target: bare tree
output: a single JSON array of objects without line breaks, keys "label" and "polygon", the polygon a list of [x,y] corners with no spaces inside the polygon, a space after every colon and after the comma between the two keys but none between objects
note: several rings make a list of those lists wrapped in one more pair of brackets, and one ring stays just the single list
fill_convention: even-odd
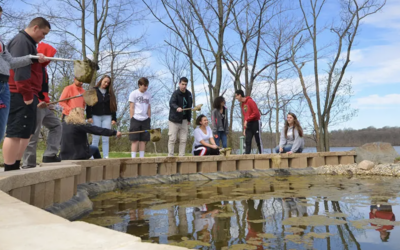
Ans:
[{"label": "bare tree", "polygon": [[[329,127],[331,119],[331,112],[335,102],[338,91],[342,83],[345,73],[350,61],[351,50],[354,44],[357,35],[359,31],[360,22],[365,18],[380,11],[385,4],[387,0],[349,0],[341,1],[341,10],[340,21],[335,22],[330,26],[330,30],[333,35],[336,42],[328,47],[334,52],[333,58],[330,58],[327,67],[325,71],[327,75],[326,84],[326,90],[323,97],[321,93],[321,66],[320,54],[321,50],[317,42],[325,28],[319,29],[319,21],[320,15],[325,6],[326,0],[310,0],[310,5],[306,6],[305,0],[299,0],[300,8],[304,18],[305,31],[299,33],[296,37],[301,37],[292,39],[292,62],[299,76],[304,95],[308,103],[312,119],[317,142],[317,151],[329,151]],[[311,90],[307,88],[305,78],[303,74],[304,66],[308,61],[303,59],[299,59],[295,56],[299,49],[299,47],[293,43],[302,39],[303,33],[312,41],[313,54],[310,60],[313,64],[315,87]],[[311,91],[315,91],[315,103],[311,98]],[[338,73],[338,77],[334,76]]]}]

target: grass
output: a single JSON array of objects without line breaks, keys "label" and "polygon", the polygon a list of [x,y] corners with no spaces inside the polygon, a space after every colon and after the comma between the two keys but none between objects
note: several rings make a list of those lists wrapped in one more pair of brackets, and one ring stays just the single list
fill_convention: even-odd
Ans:
[{"label": "grass", "polygon": [[[110,152],[109,154],[109,158],[129,158],[131,157],[131,153],[129,152]],[[163,156],[167,156],[167,153],[156,153],[158,154],[152,153],[145,153],[145,157],[152,157]],[[45,150],[37,150],[37,163],[41,163],[44,151]],[[3,167],[3,159],[2,150],[0,150],[0,167]],[[192,156],[191,154],[187,153],[186,156]],[[140,153],[137,153],[137,158],[139,154]]]},{"label": "grass", "polygon": [[398,158],[395,158],[394,163],[400,162],[400,157],[396,157]]}]

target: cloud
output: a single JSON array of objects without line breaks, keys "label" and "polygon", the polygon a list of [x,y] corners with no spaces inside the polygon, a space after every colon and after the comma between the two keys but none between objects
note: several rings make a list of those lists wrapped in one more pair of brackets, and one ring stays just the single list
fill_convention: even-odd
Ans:
[{"label": "cloud", "polygon": [[399,14],[400,12],[400,2],[398,1],[388,1],[381,11],[366,18],[362,21],[366,24],[380,28],[392,29],[396,29],[399,30],[400,28],[400,18]]},{"label": "cloud", "polygon": [[399,105],[400,103],[400,94],[387,94],[389,95],[382,96],[376,95],[372,95],[360,98],[357,99],[356,104],[362,106],[378,106],[395,105]]}]

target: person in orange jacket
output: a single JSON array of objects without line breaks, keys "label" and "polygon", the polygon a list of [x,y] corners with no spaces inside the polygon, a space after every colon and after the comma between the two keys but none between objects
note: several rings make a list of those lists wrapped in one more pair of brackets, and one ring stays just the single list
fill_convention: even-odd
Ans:
[{"label": "person in orange jacket", "polygon": [[[395,221],[395,216],[392,210],[392,206],[390,205],[383,205],[377,204],[379,205],[372,205],[370,209],[371,209],[369,216],[370,219],[381,219],[391,221]],[[394,229],[394,225],[387,225],[379,226],[375,224],[371,223],[371,226],[375,226],[378,227],[375,231],[379,231],[382,242],[387,242],[389,238],[391,232],[387,232]]]},{"label": "person in orange jacket", "polygon": [[[54,107],[46,105],[51,101],[48,94],[49,90],[49,83],[47,70],[47,66],[51,61],[40,64],[42,67],[43,77],[41,90],[38,95],[39,103],[37,111],[36,128],[35,132],[31,138],[23,156],[23,163],[22,167],[23,169],[36,167],[36,150],[40,132],[42,125],[49,129],[46,146],[47,146],[42,159],[43,162],[60,162],[61,160],[58,156],[61,141],[62,131],[61,123],[58,117],[53,112]],[[41,53],[48,57],[54,57],[57,51],[55,48],[48,44],[42,42],[38,44],[37,51]]]},{"label": "person in orange jacket", "polygon": [[[62,114],[62,121],[64,121],[66,116],[68,116],[70,111],[75,108],[80,108],[85,109],[85,103],[84,98],[75,98],[70,100],[64,101],[59,103],[62,108],[63,108]],[[78,80],[78,79],[74,78],[74,80],[73,84],[69,85],[70,86],[65,87],[60,97],[60,100],[64,99],[78,95],[82,94],[86,91],[82,88],[83,83]]]},{"label": "person in orange jacket", "polygon": [[242,89],[235,92],[235,99],[241,103],[241,107],[244,117],[244,134],[246,138],[245,140],[246,144],[246,149],[245,153],[250,155],[251,151],[251,145],[253,136],[254,136],[258,147],[259,154],[263,154],[263,147],[261,137],[261,119],[260,121],[261,116],[258,108],[254,100],[250,97],[246,97]]}]

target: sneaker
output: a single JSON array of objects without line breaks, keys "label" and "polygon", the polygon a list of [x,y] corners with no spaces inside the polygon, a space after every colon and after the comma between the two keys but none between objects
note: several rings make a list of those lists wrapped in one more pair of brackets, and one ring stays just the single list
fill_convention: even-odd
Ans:
[{"label": "sneaker", "polygon": [[37,166],[21,166],[20,169],[24,170],[34,168]]},{"label": "sneaker", "polygon": [[61,160],[59,156],[55,155],[56,156],[43,156],[42,162],[45,163],[57,162],[61,162]]}]

